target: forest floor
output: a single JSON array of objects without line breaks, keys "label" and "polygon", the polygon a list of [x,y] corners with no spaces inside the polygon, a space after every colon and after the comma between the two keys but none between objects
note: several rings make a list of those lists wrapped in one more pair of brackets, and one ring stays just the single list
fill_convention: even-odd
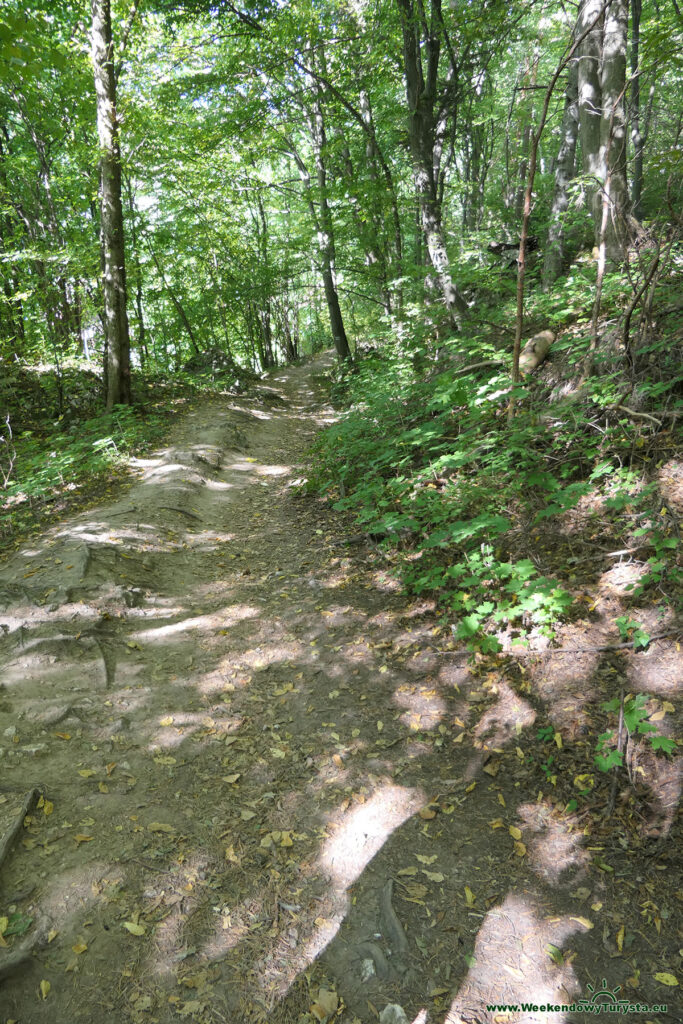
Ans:
[{"label": "forest floor", "polygon": [[[591,793],[609,794],[610,780],[594,779],[591,712],[623,687],[650,693],[669,717],[681,657],[675,640],[666,638],[640,653],[616,647],[604,628],[616,593],[607,579],[586,594],[591,613],[561,630],[558,649],[534,656],[475,658],[456,650],[430,604],[402,594],[382,552],[321,500],[297,488],[314,435],[335,416],[326,399],[331,356],[275,373],[244,397],[207,402],[178,418],[167,448],[137,461],[133,483],[102,504],[51,528],[13,554],[0,570],[0,1024],[166,1024],[179,1019],[211,1024],[402,1021],[394,1003],[419,1024],[519,1021],[555,1024],[584,1019],[599,1001],[650,1004],[640,1022],[680,1019],[680,889],[674,832],[679,780],[665,757],[631,762],[632,786],[621,779],[610,818]],[[506,1013],[501,1004],[570,1004],[583,998],[586,1012],[528,1009]],[[570,796],[583,793],[576,810],[566,811]]]}]

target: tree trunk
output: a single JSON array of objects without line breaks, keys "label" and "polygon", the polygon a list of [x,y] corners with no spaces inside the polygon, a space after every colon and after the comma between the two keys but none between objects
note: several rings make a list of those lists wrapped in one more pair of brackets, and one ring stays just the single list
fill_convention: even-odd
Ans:
[{"label": "tree trunk", "polygon": [[[628,0],[582,0],[577,20],[577,35],[585,33],[579,52],[579,124],[584,173],[591,178],[591,209],[597,246],[603,246],[607,264],[617,266],[622,262],[627,242],[628,192],[626,178],[626,120],[625,107]],[[602,215],[607,204],[607,219]]]},{"label": "tree trunk", "polygon": [[602,113],[600,133],[600,146],[604,164],[602,184],[603,192],[603,201],[608,203],[608,215],[605,236],[605,256],[608,265],[618,266],[622,263],[628,242],[627,216],[629,199],[626,172],[626,161],[627,125],[625,104],[628,26],[628,0],[612,0],[605,13],[604,21],[601,75]]},{"label": "tree trunk", "polygon": [[600,129],[602,110],[600,71],[602,52],[602,20],[603,0],[582,0],[578,13],[576,33],[577,37],[586,32],[578,51],[578,90],[579,120],[583,174],[591,177],[590,187],[591,207],[594,223],[599,223],[600,215],[599,188],[604,179],[604,172],[600,148]]},{"label": "tree trunk", "polygon": [[105,338],[107,353],[107,387],[106,406],[109,411],[117,404],[129,404],[131,400],[130,379],[130,344],[126,300],[125,252],[121,190],[121,171],[119,129],[116,108],[116,77],[114,63],[110,0],[92,0],[92,52],[97,110],[97,124],[100,155],[100,170],[101,236],[104,265],[103,283]]},{"label": "tree trunk", "polygon": [[[437,84],[443,22],[440,0],[431,0],[431,28],[422,30],[419,25],[426,26],[426,16],[423,11],[421,22],[412,0],[397,0],[401,18],[403,38],[403,57],[409,124],[409,137],[414,179],[420,214],[420,224],[432,265],[437,275],[440,291],[452,323],[456,324],[460,314],[467,310],[467,306],[452,277],[443,228],[442,213],[438,184],[438,174],[440,151],[437,146]],[[427,67],[426,77],[423,71],[423,62]]]},{"label": "tree trunk", "polygon": [[578,62],[574,61],[570,64],[569,74],[565,96],[565,106],[561,130],[561,139],[555,166],[555,182],[543,271],[543,288],[547,291],[562,271],[564,233],[563,218],[569,204],[568,188],[575,174],[575,160],[578,129]]}]

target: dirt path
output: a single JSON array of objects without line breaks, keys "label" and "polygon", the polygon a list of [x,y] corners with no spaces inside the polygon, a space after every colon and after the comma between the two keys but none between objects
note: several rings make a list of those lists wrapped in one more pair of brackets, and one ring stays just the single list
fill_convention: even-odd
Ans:
[{"label": "dirt path", "polygon": [[22,803],[34,785],[42,796],[0,867],[0,917],[8,946],[0,948],[0,978],[19,949],[34,951],[0,986],[0,1022],[75,1024],[150,1022],[375,1021],[388,1003],[402,1005],[410,1022],[568,1021],[573,1014],[526,1011],[510,1017],[486,1010],[486,1003],[569,1003],[593,984],[623,985],[634,967],[616,946],[626,904],[640,923],[638,900],[667,865],[668,849],[655,851],[642,879],[617,878],[593,865],[583,824],[530,786],[523,744],[538,716],[525,678],[480,666],[470,671],[462,656],[449,651],[429,608],[403,598],[371,549],[348,544],[333,512],[293,487],[312,436],[332,414],[323,401],[328,355],[310,365],[279,372],[246,398],[211,404],[180,419],[169,449],[139,464],[139,479],[121,499],[65,523],[14,556],[0,574],[0,840],[22,818]]}]

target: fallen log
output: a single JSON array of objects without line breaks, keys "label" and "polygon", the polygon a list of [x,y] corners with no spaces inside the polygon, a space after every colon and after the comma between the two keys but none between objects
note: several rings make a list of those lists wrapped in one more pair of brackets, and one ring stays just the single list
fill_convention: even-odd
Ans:
[{"label": "fallen log", "polygon": [[538,367],[545,359],[555,338],[554,332],[546,330],[538,333],[526,343],[520,355],[519,364],[519,369],[521,374],[528,374]]}]

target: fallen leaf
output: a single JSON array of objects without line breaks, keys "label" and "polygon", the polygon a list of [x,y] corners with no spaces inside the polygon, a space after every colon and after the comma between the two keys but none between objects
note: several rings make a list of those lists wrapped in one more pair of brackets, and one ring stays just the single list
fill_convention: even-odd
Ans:
[{"label": "fallen leaf", "polygon": [[320,1023],[334,1014],[338,1008],[339,1002],[337,993],[320,987],[316,1001],[311,1007],[311,1012]]},{"label": "fallen leaf", "polygon": [[465,886],[465,895],[467,906],[472,907],[476,899],[476,897],[472,891],[469,886]]},{"label": "fallen leaf", "polygon": [[492,820],[488,823],[490,828],[494,830],[499,828],[504,827],[504,822],[499,818]]},{"label": "fallen leaf", "polygon": [[160,720],[160,725],[165,727],[173,724],[174,720],[173,716],[166,716]]},{"label": "fallen leaf", "polygon": [[429,856],[426,855],[416,854],[416,859],[421,863],[428,866],[434,863],[437,859],[437,854]]},{"label": "fallen leaf", "polygon": [[147,827],[149,831],[154,832],[158,832],[171,833],[175,831],[174,827],[170,824],[158,822],[151,822]]},{"label": "fallen leaf", "polygon": [[72,951],[77,954],[81,954],[88,949],[87,943],[81,942],[72,946]]},{"label": "fallen leaf", "polygon": [[476,780],[466,787],[465,792],[465,793],[469,793],[473,791],[477,785]]},{"label": "fallen leaf", "polygon": [[130,933],[136,936],[141,936],[146,933],[146,929],[143,925],[130,921],[123,922],[123,927],[127,929]]},{"label": "fallen leaf", "polygon": [[508,830],[511,837],[515,840],[520,840],[522,835],[521,831],[518,827],[514,826],[509,826]]},{"label": "fallen leaf", "polygon": [[90,769],[83,769],[78,771],[78,774],[83,778],[87,778],[91,777],[96,774],[94,770]]},{"label": "fallen leaf", "polygon": [[93,841],[94,837],[89,835],[81,834],[76,834],[74,837],[75,842],[80,845],[82,843],[89,842]]},{"label": "fallen leaf", "polygon": [[398,870],[398,875],[403,876],[413,876],[417,874],[418,870],[416,866],[412,865]]},{"label": "fallen leaf", "polygon": [[439,872],[431,872],[425,869],[422,869],[422,873],[426,875],[429,880],[435,882],[440,882],[444,881],[444,875]]},{"label": "fallen leaf", "polygon": [[59,933],[59,930],[52,928],[48,933],[47,938],[47,942],[50,943],[56,938]]},{"label": "fallen leaf", "polygon": [[551,943],[547,943],[546,950],[553,961],[558,965],[562,965],[564,961],[563,953],[558,947]]},{"label": "fallen leaf", "polygon": [[155,763],[162,765],[173,765],[177,763],[175,757],[166,755],[159,755],[154,757]]},{"label": "fallen leaf", "polygon": [[236,853],[232,844],[225,849],[225,858],[228,862],[233,863],[237,865],[241,865],[241,858]]},{"label": "fallen leaf", "polygon": [[52,814],[54,809],[54,805],[50,800],[45,800],[43,807],[43,812],[46,817]]},{"label": "fallen leaf", "polygon": [[506,803],[503,794],[499,792],[497,795],[498,802],[501,806],[505,808],[506,807]]},{"label": "fallen leaf", "polygon": [[223,781],[229,784],[234,784],[238,781],[241,776],[240,772],[229,775],[221,777]]},{"label": "fallen leaf", "polygon": [[497,775],[500,768],[500,762],[493,762],[495,763],[488,764],[484,766],[483,771],[492,777],[494,777]]},{"label": "fallen leaf", "polygon": [[625,931],[625,927],[623,923],[616,936],[616,942],[619,952],[623,952],[623,947]]},{"label": "fallen leaf", "polygon": [[419,809],[419,816],[424,820],[430,820],[436,817],[436,811],[432,805],[428,805]]},{"label": "fallen leaf", "polygon": [[49,981],[44,979],[40,983],[40,993],[43,1000],[47,999],[48,996],[51,989],[51,985]]},{"label": "fallen leaf", "polygon": [[520,841],[514,841],[514,850],[516,855],[523,858],[526,854],[526,847],[524,843]]},{"label": "fallen leaf", "polygon": [[674,987],[679,985],[678,979],[673,974],[666,972],[658,972],[654,975],[654,979],[667,986]]}]

